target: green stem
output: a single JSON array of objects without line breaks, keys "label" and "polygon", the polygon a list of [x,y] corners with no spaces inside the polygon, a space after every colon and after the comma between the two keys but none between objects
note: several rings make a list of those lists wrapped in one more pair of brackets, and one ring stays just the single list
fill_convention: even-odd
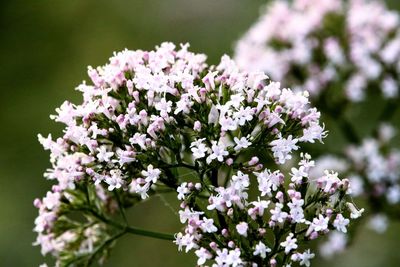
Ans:
[{"label": "green stem", "polygon": [[129,233],[133,234],[138,235],[155,238],[165,240],[175,240],[175,239],[174,235],[166,233],[155,232],[138,228],[134,227],[126,227],[126,232]]},{"label": "green stem", "polygon": [[125,213],[125,209],[124,208],[119,194],[118,191],[114,190],[114,194],[116,198],[119,210],[120,213],[122,218],[123,218],[125,225],[128,225],[128,221]]},{"label": "green stem", "polygon": [[85,266],[90,266],[93,262],[95,259],[97,254],[99,253],[108,246],[112,244],[114,241],[122,236],[126,233],[126,231],[122,231],[112,236],[103,242],[93,253],[88,260]]},{"label": "green stem", "polygon": [[128,233],[150,237],[165,240],[175,240],[174,235],[165,233],[156,232],[148,230],[140,229],[135,227],[127,226],[122,225],[105,217],[93,210],[89,209],[88,211],[94,216],[103,222],[116,228],[124,231]]}]

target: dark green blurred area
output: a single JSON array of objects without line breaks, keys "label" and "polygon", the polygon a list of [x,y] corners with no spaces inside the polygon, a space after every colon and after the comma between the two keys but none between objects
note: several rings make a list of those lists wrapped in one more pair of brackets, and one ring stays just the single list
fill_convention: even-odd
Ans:
[{"label": "dark green blurred area", "polygon": [[[33,198],[43,196],[51,185],[41,175],[49,166],[48,155],[37,142],[36,133],[59,135],[62,127],[49,120],[49,115],[66,99],[76,102],[80,101],[80,95],[73,90],[82,80],[86,79],[86,65],[98,66],[105,63],[112,52],[124,49],[150,49],[163,41],[190,42],[192,50],[208,54],[210,63],[217,63],[219,57],[225,53],[231,54],[233,43],[258,17],[260,5],[266,0],[162,0],[108,1],[100,0],[40,1],[0,1],[0,176],[0,267],[38,266],[43,260],[38,247],[31,247],[36,235],[32,231],[34,219],[37,213],[32,204]],[[392,224],[386,234],[379,235],[367,230],[360,232],[354,246],[331,262],[315,261],[313,266],[349,266],[357,267],[400,266],[400,254],[397,247],[400,239],[400,224]],[[119,241],[106,266],[195,266],[193,256],[178,252],[175,245],[168,242],[133,236],[129,236]],[[163,199],[155,198],[131,210],[129,216],[133,225],[169,232],[177,231],[181,227],[174,213],[175,207],[165,206]],[[400,7],[399,1],[391,0],[391,7]],[[368,113],[362,123],[368,126]],[[335,144],[336,140],[332,139],[328,144]]]}]

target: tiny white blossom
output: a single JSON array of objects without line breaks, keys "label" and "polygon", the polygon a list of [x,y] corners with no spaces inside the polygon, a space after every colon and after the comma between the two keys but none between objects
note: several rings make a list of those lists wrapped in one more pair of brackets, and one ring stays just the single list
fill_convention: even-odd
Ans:
[{"label": "tiny white blossom", "polygon": [[198,258],[197,265],[203,265],[206,261],[207,260],[212,258],[212,254],[204,248],[200,248],[200,249],[195,251],[195,253]]},{"label": "tiny white blossom", "polygon": [[234,150],[238,151],[244,148],[248,148],[251,144],[252,143],[248,141],[246,137],[241,137],[240,139],[236,137],[234,137],[234,141],[236,145],[234,148]]},{"label": "tiny white blossom", "polygon": [[207,158],[207,163],[211,163],[212,161],[216,159],[220,162],[223,162],[225,156],[229,155],[229,153],[230,152],[226,151],[226,146],[222,143],[217,143],[216,141],[212,141],[211,153]]},{"label": "tiny white blossom", "polygon": [[217,232],[218,229],[217,228],[214,224],[214,220],[211,218],[212,219],[203,218],[203,222],[201,224],[201,229],[205,232],[210,233]]},{"label": "tiny white blossom", "polygon": [[247,237],[248,225],[246,222],[240,222],[240,223],[236,225],[236,229],[239,234],[243,236]]},{"label": "tiny white blossom", "polygon": [[345,227],[349,224],[350,220],[346,218],[344,218],[342,214],[338,214],[335,219],[333,223],[334,227],[339,231],[345,233],[347,233],[347,228]]},{"label": "tiny white blossom", "polygon": [[114,152],[108,150],[106,146],[102,146],[98,148],[97,149],[98,152],[97,155],[96,155],[100,162],[109,162],[111,157],[114,155]]},{"label": "tiny white blossom", "polygon": [[152,164],[149,164],[146,171],[144,170],[140,173],[145,177],[145,181],[148,182],[156,183],[159,177],[160,177],[161,171],[159,169],[155,168],[154,168]]},{"label": "tiny white blossom", "polygon": [[285,254],[289,254],[290,251],[296,249],[297,249],[298,245],[297,244],[297,239],[292,237],[294,237],[294,235],[293,233],[289,233],[289,235],[287,236],[285,241],[280,243],[280,245],[284,248]]},{"label": "tiny white blossom", "polygon": [[253,255],[258,256],[256,255],[260,255],[260,257],[264,259],[265,258],[266,258],[267,253],[271,252],[271,249],[266,246],[263,242],[259,241],[259,243],[257,244],[253,253]]},{"label": "tiny white blossom", "polygon": [[280,203],[276,203],[275,208],[270,210],[271,216],[272,214],[271,219],[273,221],[275,221],[279,223],[283,223],[286,219],[288,216],[288,214],[286,212],[282,211],[283,206],[284,205]]},{"label": "tiny white blossom", "polygon": [[205,139],[206,138],[201,138],[203,139],[200,139],[191,143],[191,145],[190,145],[193,157],[195,160],[198,159],[205,157],[209,149],[203,142]]},{"label": "tiny white blossom", "polygon": [[321,231],[325,231],[328,227],[329,218],[324,216],[320,214],[319,213],[318,218],[314,218],[312,222],[311,227],[312,227],[314,231],[318,232]]},{"label": "tiny white blossom", "polygon": [[280,137],[280,138],[271,142],[270,144],[272,147],[273,154],[276,159],[277,159],[278,163],[283,164],[287,161],[285,160],[291,159],[291,152],[298,149],[298,146],[295,144],[299,141],[295,137],[294,140],[291,134],[288,138],[284,138]]}]

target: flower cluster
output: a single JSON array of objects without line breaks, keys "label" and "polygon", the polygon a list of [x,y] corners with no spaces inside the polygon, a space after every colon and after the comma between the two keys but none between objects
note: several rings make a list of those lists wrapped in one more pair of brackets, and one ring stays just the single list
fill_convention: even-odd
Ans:
[{"label": "flower cluster", "polygon": [[[395,135],[395,128],[388,124],[381,124],[376,138],[365,138],[360,145],[349,145],[341,158],[336,156],[328,155],[324,156],[317,160],[318,169],[313,172],[312,177],[318,176],[322,171],[321,167],[335,170],[347,175],[352,183],[352,196],[364,195],[369,201],[373,213],[385,212],[389,217],[398,218],[398,214],[400,201],[400,150],[392,146],[391,142]],[[379,233],[383,227],[376,227]]]},{"label": "flower cluster", "polygon": [[[375,138],[370,137],[363,140],[360,145],[349,145],[341,157],[330,155],[325,155],[316,161],[317,167],[310,173],[310,177],[317,177],[322,173],[325,168],[332,169],[348,176],[352,186],[350,192],[353,197],[363,196],[368,201],[371,214],[368,220],[367,226],[371,229],[379,233],[385,232],[388,226],[388,219],[399,219],[400,209],[400,150],[393,147],[391,142],[395,135],[395,131],[394,127],[388,124],[381,124]],[[354,235],[346,235],[338,233],[332,233],[326,242],[321,245],[321,255],[328,258],[344,250],[348,241]]]},{"label": "flower cluster", "polygon": [[[35,245],[41,245],[41,252],[44,256],[49,253],[57,258],[56,266],[67,266],[73,264],[89,264],[102,255],[97,255],[97,251],[103,248],[103,244],[109,240],[111,234],[106,223],[102,221],[97,220],[93,209],[93,216],[85,216],[85,220],[74,218],[73,214],[85,210],[89,211],[88,207],[81,201],[87,197],[82,195],[82,191],[76,190],[67,192],[61,189],[60,185],[55,185],[46,195],[42,200],[38,199],[34,200],[34,204],[39,210],[39,214],[35,221],[35,230],[38,234]],[[87,195],[93,202],[92,204],[105,212],[110,210],[106,206],[110,203],[105,193],[101,187],[97,187],[93,192],[97,195]]]},{"label": "flower cluster", "polygon": [[[315,239],[334,229],[339,232],[346,233],[351,219],[358,218],[364,210],[357,210],[353,204],[347,201],[349,190],[349,179],[339,179],[337,173],[326,171],[324,175],[315,180],[309,179],[309,171],[315,166],[309,155],[304,154],[297,168],[292,168],[289,174],[285,175],[279,170],[273,171],[258,165],[252,165],[250,161],[242,167],[234,168],[234,172],[227,186],[198,186],[186,183],[181,186],[179,192],[185,187],[185,193],[180,195],[179,199],[183,200],[179,214],[181,222],[187,224],[184,233],[177,234],[175,243],[187,252],[194,249],[198,260],[197,264],[203,266],[207,261],[212,262],[214,266],[289,266],[296,261],[301,265],[310,266],[310,261],[315,255],[308,249],[302,247],[307,241]],[[205,192],[210,194],[207,203],[198,203],[193,199]],[[250,191],[250,180],[257,180],[258,189],[255,193]]]},{"label": "flower cluster", "polygon": [[333,0],[295,0],[291,2],[279,0],[272,2],[256,23],[237,44],[235,59],[240,67],[249,70],[263,70],[274,79],[283,82],[285,86],[307,90],[314,96],[328,97],[331,102],[335,99],[345,99],[355,102],[363,100],[369,89],[376,90],[380,89],[385,98],[395,98],[399,96],[399,82],[400,34],[399,30],[400,22],[398,13],[387,10],[382,1],[356,0],[343,1]]},{"label": "flower cluster", "polygon": [[[399,30],[400,18],[398,13],[387,9],[383,1],[371,0],[352,0],[346,1],[328,0],[324,1],[310,0],[299,0],[289,1],[275,0],[269,4],[257,22],[236,44],[235,59],[242,69],[264,71],[274,79],[296,90],[306,90],[310,92],[312,104],[320,109],[323,115],[331,118],[331,124],[327,124],[328,130],[338,129],[347,142],[344,146],[329,150],[325,149],[319,156],[315,169],[311,171],[310,176],[317,179],[325,169],[335,170],[349,177],[352,184],[351,195],[365,198],[370,207],[371,214],[368,225],[380,233],[386,229],[388,218],[399,218],[400,184],[399,152],[393,140],[394,127],[389,127],[386,123],[390,123],[399,106],[400,63],[400,34]],[[354,129],[353,122],[348,120],[349,110],[358,103],[376,95],[382,95],[385,106],[376,120],[370,120],[373,134],[358,135],[360,131]],[[344,249],[349,235],[334,233],[322,247],[321,251],[323,255],[329,256]],[[366,112],[364,103],[356,106],[362,113]]]},{"label": "flower cluster", "polygon": [[[127,50],[114,54],[106,65],[88,69],[91,84],[84,82],[76,88],[83,94],[83,101],[80,105],[64,102],[51,118],[66,125],[62,136],[53,141],[51,135],[47,137],[39,136],[39,141],[50,153],[51,168],[44,175],[57,183],[44,199],[34,202],[39,209],[35,230],[38,234],[37,244],[42,246],[42,254],[50,253],[55,256],[59,265],[87,264],[103,259],[116,239],[126,233],[131,233],[172,240],[173,236],[130,227],[124,210],[154,194],[177,191],[179,199],[184,200],[185,207],[180,220],[192,222],[196,215],[204,232],[220,236],[223,227],[228,237],[232,231],[224,224],[237,214],[244,217],[233,225],[243,236],[249,233],[261,242],[261,237],[254,235],[254,224],[273,209],[272,217],[265,223],[259,224],[260,228],[271,227],[282,234],[292,227],[297,230],[287,237],[287,243],[277,244],[276,252],[282,248],[291,253],[291,260],[307,263],[312,254],[306,251],[298,252],[294,248],[300,225],[308,225],[304,238],[311,239],[335,227],[344,232],[348,223],[343,199],[347,191],[347,180],[342,181],[333,173],[328,173],[316,182],[317,189],[311,191],[308,181],[308,169],[312,163],[307,156],[290,175],[292,180],[288,188],[283,173],[267,171],[263,164],[279,166],[291,158],[293,151],[300,150],[301,143],[312,143],[322,140],[326,134],[319,121],[320,114],[316,108],[310,107],[307,93],[281,89],[279,83],[270,81],[263,72],[242,72],[228,56],[223,56],[217,67],[205,64],[206,56],[188,51],[188,44],[177,49],[172,43],[163,43],[153,51]],[[222,253],[228,253],[233,262],[248,261],[238,246],[217,244]],[[260,200],[248,205],[246,192],[250,187],[250,176],[259,179]],[[209,197],[209,209],[219,214],[220,222],[203,216],[199,201]],[[265,241],[258,244],[256,262],[264,258],[269,247]],[[201,259],[207,259],[212,253],[205,247],[196,251]],[[193,173],[198,182],[184,181],[182,173]],[[193,247],[198,235],[184,237],[193,239]],[[222,185],[221,176],[224,172],[226,177]],[[312,209],[313,218],[305,212]],[[200,224],[192,230],[199,230]]]}]

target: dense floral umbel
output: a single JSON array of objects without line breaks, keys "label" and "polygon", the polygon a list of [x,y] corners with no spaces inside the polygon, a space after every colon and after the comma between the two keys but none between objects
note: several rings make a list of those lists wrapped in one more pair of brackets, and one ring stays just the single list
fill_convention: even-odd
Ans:
[{"label": "dense floral umbel", "polygon": [[311,176],[315,177],[321,174],[325,168],[331,169],[346,174],[352,182],[352,196],[364,195],[370,200],[372,211],[376,213],[384,212],[395,218],[399,218],[400,208],[400,150],[392,146],[391,142],[396,134],[394,126],[387,124],[381,124],[376,138],[365,138],[360,145],[349,145],[343,154],[342,158],[331,155],[327,155],[317,160],[317,168]]},{"label": "dense floral umbel", "polygon": [[[206,55],[189,52],[188,45],[182,45],[178,50],[172,43],[163,43],[153,51],[135,51],[125,50],[114,55],[105,66],[87,69],[92,84],[84,82],[77,88],[83,95],[83,102],[78,105],[64,102],[52,119],[65,124],[64,135],[53,141],[50,135],[46,138],[39,134],[39,140],[46,149],[50,150],[52,167],[44,175],[57,183],[43,200],[37,200],[35,204],[39,209],[35,230],[39,234],[37,244],[41,245],[43,254],[50,253],[55,256],[59,265],[70,263],[88,264],[103,257],[117,238],[126,233],[140,234],[159,238],[172,239],[169,235],[146,231],[129,226],[125,216],[124,209],[154,194],[178,190],[178,198],[191,201],[186,206],[197,210],[196,197],[214,199],[214,209],[219,210],[221,219],[227,220],[225,210],[217,203],[220,194],[233,197],[232,212],[238,207],[247,210],[244,182],[234,180],[243,178],[236,170],[262,176],[269,174],[258,160],[275,165],[285,163],[295,150],[299,150],[301,143],[321,141],[326,135],[319,121],[320,113],[309,105],[307,92],[294,93],[289,89],[281,89],[279,83],[269,81],[266,75],[260,72],[241,72],[229,57],[223,56],[218,66],[206,66]],[[276,229],[281,228],[287,230],[292,221],[281,216],[287,208],[289,191],[283,187],[284,177],[277,174],[279,179],[270,185],[267,177],[262,179],[263,194],[269,196],[272,206],[275,201],[270,195],[279,193],[282,209],[277,215]],[[323,206],[317,208],[317,212],[328,223],[328,215],[336,218],[339,210],[345,209],[341,201],[326,199]],[[303,181],[304,166],[295,171],[291,199],[304,199],[304,192],[294,192],[309,188]],[[346,192],[339,179],[324,192],[316,191],[316,195],[310,195],[312,202],[337,191]],[[193,173],[198,180],[198,195],[188,198],[187,193],[192,194],[193,184],[184,184],[181,177]],[[225,172],[228,188],[218,184],[217,177]],[[209,217],[207,232],[216,228]],[[253,227],[246,217],[241,227],[243,233],[247,223]],[[309,236],[320,234],[320,230],[310,231]],[[261,256],[265,254],[261,243],[258,250]],[[296,254],[299,259],[310,256]],[[203,249],[196,253],[208,255]],[[340,203],[330,208],[329,203]],[[242,252],[230,249],[235,253]],[[221,220],[217,226],[223,225]]]},{"label": "dense floral umbel", "polygon": [[[332,124],[327,123],[327,129],[335,134],[337,132],[346,138],[346,144],[342,147],[335,146],[322,152],[317,164],[320,176],[326,168],[343,172],[351,177],[354,195],[361,195],[367,199],[373,212],[370,226],[381,232],[387,216],[398,218],[400,205],[397,205],[400,197],[400,174],[398,150],[394,148],[396,143],[383,135],[391,135],[392,129],[379,126],[384,122],[391,122],[400,104],[399,94],[400,70],[400,18],[397,12],[388,10],[383,1],[371,0],[301,0],[287,1],[277,0],[270,3],[254,26],[236,43],[235,60],[242,69],[264,71],[274,79],[296,90],[309,90],[312,104],[318,108],[326,118],[330,118]],[[365,131],[361,137],[359,129],[354,129],[354,122],[348,120],[349,110],[356,107],[359,114],[367,114],[371,105],[359,102],[373,98],[373,103],[384,102],[384,109],[377,108],[375,112],[379,114],[376,119],[369,118],[370,132]],[[345,235],[336,235],[329,239],[337,251],[344,245]],[[330,255],[331,250],[324,255]]]},{"label": "dense floral umbel", "polygon": [[372,0],[351,0],[347,1],[339,0],[302,0],[286,1],[278,0],[271,3],[255,25],[237,42],[235,59],[240,67],[249,70],[263,70],[274,79],[281,82],[286,86],[308,90],[312,96],[346,98],[351,101],[360,101],[364,99],[368,90],[381,91],[385,98],[394,98],[399,96],[400,48],[399,16],[396,12],[387,10],[382,1]]},{"label": "dense floral umbel", "polygon": [[[394,127],[388,124],[381,124],[376,137],[365,138],[360,145],[349,145],[342,155],[326,155],[320,158],[316,162],[317,167],[310,174],[311,177],[317,177],[322,174],[324,169],[329,169],[337,171],[346,175],[351,182],[352,187],[351,192],[353,197],[361,196],[368,200],[370,208],[371,216],[368,220],[368,227],[379,233],[384,232],[387,227],[389,218],[394,219],[400,219],[400,150],[394,147],[391,143],[395,135],[395,131]],[[345,245],[347,242],[347,236],[343,235],[335,234],[321,247],[323,255],[330,256],[335,252],[339,252],[345,249]]]},{"label": "dense floral umbel", "polygon": [[[333,229],[347,234],[347,227],[352,219],[358,218],[364,210],[357,210],[352,203],[347,202],[349,186],[349,181],[339,179],[337,173],[326,171],[324,175],[314,180],[309,179],[309,170],[314,167],[314,162],[307,153],[299,163],[298,168],[293,168],[289,174],[285,175],[278,170],[274,171],[257,165],[234,166],[232,170],[233,174],[227,186],[195,186],[191,183],[183,183],[177,191],[182,193],[177,197],[183,200],[182,209],[179,213],[181,222],[187,224],[184,233],[177,234],[175,243],[187,252],[194,249],[198,259],[197,265],[203,265],[209,262],[216,266],[289,266],[296,261],[301,265],[310,266],[310,261],[314,256],[307,247],[305,243],[327,233]],[[211,194],[205,207],[194,200],[204,192]],[[258,191],[250,192],[250,180],[257,181]]]}]

